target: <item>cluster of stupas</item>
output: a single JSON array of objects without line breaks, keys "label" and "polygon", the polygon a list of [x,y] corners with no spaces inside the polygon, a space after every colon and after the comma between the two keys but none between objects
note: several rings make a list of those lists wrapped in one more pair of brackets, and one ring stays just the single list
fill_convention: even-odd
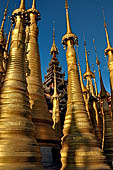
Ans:
[{"label": "cluster of stupas", "polygon": [[[68,6],[67,0],[65,0],[67,31],[62,39],[62,43],[67,49],[66,54],[68,74],[68,81],[65,80],[65,73],[63,73],[57,57],[58,49],[55,43],[55,31],[53,28],[53,43],[50,53],[52,56],[47,72],[44,83],[42,83],[40,57],[38,43],[38,31],[37,21],[40,20],[40,14],[36,7],[35,0],[33,0],[31,9],[25,10],[25,0],[21,0],[19,8],[13,11],[11,18],[11,26],[7,40],[4,34],[4,25],[7,15],[8,3],[4,13],[4,16],[0,30],[0,170],[53,170],[108,170],[113,169],[113,88],[113,49],[110,44],[106,23],[104,19],[104,24],[107,42],[107,47],[104,53],[108,55],[108,66],[110,74],[111,96],[105,89],[100,68],[100,63],[96,52],[96,62],[98,67],[101,89],[99,95],[98,93],[94,74],[91,70],[88,61],[88,55],[85,38],[84,39],[84,43],[86,62],[86,70],[82,77],[81,67],[78,54],[75,50],[74,45],[78,46],[78,36],[72,33],[69,17]],[[85,87],[83,80],[83,76],[87,82]]]}]

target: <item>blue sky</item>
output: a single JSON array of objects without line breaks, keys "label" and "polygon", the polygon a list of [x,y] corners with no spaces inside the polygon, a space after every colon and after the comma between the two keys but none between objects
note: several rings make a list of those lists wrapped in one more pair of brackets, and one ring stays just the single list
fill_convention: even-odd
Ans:
[{"label": "blue sky", "polygon": [[[83,33],[84,31],[87,45],[87,49],[89,52],[89,56],[88,56],[90,67],[93,63],[96,71],[96,78],[98,89],[100,89],[100,85],[98,75],[98,69],[96,65],[96,60],[93,43],[92,44],[93,37],[95,40],[95,42],[99,59],[104,83],[107,90],[110,91],[109,78],[109,73],[107,63],[107,58],[104,57],[104,50],[106,47],[106,41],[105,37],[104,24],[102,12],[102,4],[103,4],[105,12],[106,21],[111,44],[113,47],[113,14],[112,10],[113,6],[113,0],[99,0],[68,0],[69,6],[69,13],[72,31],[74,33],[78,36],[79,48],[79,57],[82,69],[82,73],[84,73],[86,68],[85,61],[84,47],[83,38]],[[39,38],[38,42],[39,44],[41,63],[42,77],[44,80],[44,76],[47,72],[47,68],[51,58],[50,54],[50,50],[52,45],[52,25],[53,19],[55,22],[55,34],[56,44],[59,50],[59,53],[58,58],[62,67],[63,73],[65,70],[66,76],[67,79],[67,67],[66,58],[65,56],[66,52],[63,48],[62,44],[61,43],[62,36],[66,33],[66,29],[65,4],[65,0],[36,0],[37,4],[36,5],[41,15],[41,19],[38,23],[39,31]],[[20,0],[10,0],[8,12],[8,15],[11,16],[12,11],[19,6]],[[1,4],[0,9],[0,22],[2,22],[4,8],[6,7],[7,0],[0,0]],[[26,9],[30,8],[32,3],[32,0],[25,0],[26,4]],[[8,32],[10,21],[7,20],[5,26],[5,32]]]}]

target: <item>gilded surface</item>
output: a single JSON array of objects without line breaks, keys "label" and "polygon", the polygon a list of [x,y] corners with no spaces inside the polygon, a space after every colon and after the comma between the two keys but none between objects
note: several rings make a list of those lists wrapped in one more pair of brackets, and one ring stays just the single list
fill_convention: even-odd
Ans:
[{"label": "gilded surface", "polygon": [[15,11],[12,16],[15,21],[15,26],[12,32],[10,48],[10,54],[8,64],[7,72],[2,89],[1,88],[0,101],[0,113],[1,117],[0,122],[0,134],[1,138],[0,147],[0,169],[3,170],[9,169],[10,170],[41,170],[40,161],[39,148],[36,141],[34,137],[34,128],[33,124],[31,120],[30,108],[29,104],[29,100],[27,92],[27,86],[25,76],[24,66],[25,54],[25,20],[24,16],[25,12],[24,4],[24,0],[21,3],[19,10],[18,8],[19,13],[15,13],[16,11]]},{"label": "gilded surface", "polygon": [[57,91],[56,77],[56,73],[55,66],[54,64],[54,93],[52,97],[53,97],[53,112],[52,116],[53,122],[53,129],[55,129],[56,133],[59,138],[61,137],[61,129],[60,118],[59,103],[59,97]]},{"label": "gilded surface", "polygon": [[32,8],[27,11],[29,13],[30,17],[30,27],[29,25],[26,29],[26,37],[27,51],[27,55],[26,55],[28,62],[28,69],[25,71],[29,72],[28,76],[27,77],[28,89],[30,100],[30,105],[32,113],[32,119],[35,125],[36,132],[36,136],[37,140],[41,146],[50,146],[55,145],[56,141],[60,140],[56,137],[55,131],[52,128],[52,119],[50,114],[49,113],[48,108],[44,94],[44,92],[42,84],[41,70],[40,61],[39,48],[37,42],[38,34],[37,19],[38,21],[40,17],[40,13],[36,10],[35,5],[33,2]]},{"label": "gilded surface", "polygon": [[107,28],[105,20],[105,15],[104,17],[104,23],[105,31],[106,35],[107,47],[104,52],[105,52],[105,55],[108,55],[108,66],[110,74],[110,79],[111,93],[111,104],[112,118],[113,120],[113,48],[111,46],[109,39]]},{"label": "gilded surface", "polygon": [[[61,170],[84,170],[82,169],[90,170],[94,169],[96,170],[100,169],[101,170],[106,170],[111,169],[105,163],[105,159],[103,155],[102,156],[102,152],[97,146],[97,142],[94,135],[91,133],[92,129],[91,125],[89,122],[88,116],[85,107],[81,89],[78,71],[76,60],[76,53],[75,53],[73,37],[70,36],[67,40],[64,40],[64,44],[65,42],[67,46],[66,58],[67,56],[68,74],[68,94],[67,111],[64,124],[64,128],[63,130],[64,136],[62,139],[62,143],[61,158],[62,166]],[[68,20],[67,25],[69,22]],[[67,16],[67,11],[66,14]],[[68,16],[67,19],[69,18]]]},{"label": "gilded surface", "polygon": [[99,65],[100,63],[97,56],[97,63],[99,72],[100,84],[101,87],[100,94],[102,106],[103,122],[103,139],[102,148],[103,150],[105,155],[106,155],[108,163],[111,164],[112,164],[113,158],[113,127],[112,118],[110,112],[108,103],[107,98],[107,92],[104,86],[101,73],[100,67]]},{"label": "gilded surface", "polygon": [[7,14],[8,4],[7,5],[7,6],[4,12],[4,16],[2,22],[0,30],[0,87],[1,89],[4,79],[5,72],[4,63],[4,55],[3,57],[4,53],[6,44],[6,41],[4,37],[4,26]]},{"label": "gilded surface", "polygon": [[83,82],[82,74],[81,69],[80,63],[79,60],[79,56],[77,57],[78,61],[78,66],[79,70],[80,82],[82,91],[85,104],[86,108],[89,118],[90,118],[89,108],[88,103],[89,97],[88,96],[88,92]]},{"label": "gilded surface", "polygon": [[90,118],[93,125],[96,136],[98,141],[99,141],[101,147],[102,138],[101,137],[101,130],[99,122],[100,122],[99,118],[99,114],[97,108],[97,100],[93,84],[92,79],[92,77],[95,81],[95,76],[93,72],[90,69],[88,61],[88,55],[86,47],[86,41],[84,40],[85,53],[86,61],[86,71],[83,76],[87,81],[86,87],[89,92],[87,95],[87,99],[89,104],[90,111],[89,112],[90,117],[89,115],[89,119]]}]

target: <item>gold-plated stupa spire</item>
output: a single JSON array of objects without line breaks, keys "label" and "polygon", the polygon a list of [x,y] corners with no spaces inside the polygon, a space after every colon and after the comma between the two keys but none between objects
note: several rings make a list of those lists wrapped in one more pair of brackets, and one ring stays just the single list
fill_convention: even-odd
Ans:
[{"label": "gold-plated stupa spire", "polygon": [[86,46],[85,35],[84,38],[84,46],[85,50],[86,64],[86,71],[83,75],[84,79],[87,79],[87,88],[88,90],[90,85],[90,90],[92,91],[90,91],[94,96],[93,86],[91,78],[94,78],[96,76],[94,74],[90,69],[88,61],[88,55]]},{"label": "gold-plated stupa spire", "polygon": [[25,9],[25,0],[21,0],[20,7],[18,8],[22,9]]},{"label": "gold-plated stupa spire", "polygon": [[58,136],[59,137],[61,137],[61,127],[60,118],[59,103],[59,96],[57,92],[57,88],[56,75],[55,64],[54,67],[54,93],[52,97],[53,97],[53,112],[52,116],[53,122],[53,129],[55,129],[56,133]]},{"label": "gold-plated stupa spire", "polygon": [[96,48],[95,44],[95,40],[93,39],[94,48],[95,48],[96,59],[96,63],[98,67],[99,76],[100,80],[100,85],[101,89],[99,95],[101,98],[102,98],[107,95],[107,92],[104,86],[104,84],[102,78],[100,67],[100,62],[98,57]]},{"label": "gold-plated stupa spire", "polygon": [[35,0],[33,0],[32,7],[32,9],[36,9],[36,4]]},{"label": "gold-plated stupa spire", "polygon": [[102,105],[103,121],[103,139],[102,148],[104,152],[105,156],[106,154],[108,164],[112,167],[110,168],[113,168],[112,166],[113,158],[113,125],[112,118],[110,112],[109,106],[108,104],[107,97],[105,96],[103,96],[102,101]]},{"label": "gold-plated stupa spire", "polygon": [[102,78],[100,67],[100,64],[98,56],[96,51],[96,47],[95,45],[96,61],[97,66],[98,64],[98,69],[99,73],[100,83],[101,89],[99,94],[102,108],[103,120],[103,135],[102,148],[107,158],[107,160],[108,164],[112,166],[113,156],[113,132],[112,134],[113,130],[113,127],[112,120],[109,107],[107,99],[108,93],[105,88],[104,85]]},{"label": "gold-plated stupa spire", "polygon": [[98,57],[96,57],[96,62],[98,66],[99,76],[100,80],[100,84],[101,88],[99,96],[102,98],[105,96],[107,96],[107,92],[104,86],[104,84],[102,78],[100,67],[100,63]]},{"label": "gold-plated stupa spire", "polygon": [[67,29],[67,33],[63,36],[62,41],[63,45],[64,43],[64,50],[66,45],[67,45],[67,40],[70,36],[73,40],[74,44],[78,44],[78,40],[76,35],[72,33],[71,28],[69,17],[68,9],[69,7],[68,8],[68,4],[67,0],[65,0],[65,3],[66,15]]},{"label": "gold-plated stupa spire", "polygon": [[[102,156],[101,150],[97,147],[97,143],[95,138],[93,134],[91,133],[92,129],[91,125],[89,122],[88,116],[85,108],[84,101],[81,88],[76,60],[76,55],[74,47],[75,42],[77,42],[77,36],[71,33],[71,34],[67,32],[66,35],[63,36],[62,41],[63,45],[67,46],[66,58],[67,56],[68,74],[68,95],[67,110],[65,118],[64,125],[63,133],[64,135],[62,139],[62,143],[61,158],[62,166],[61,170],[83,169],[87,169],[86,170],[95,168],[95,170],[99,170],[97,169],[103,170],[110,169],[104,162],[104,156]],[[67,0],[65,3],[66,3],[67,6]]]},{"label": "gold-plated stupa spire", "polygon": [[[39,150],[35,137],[35,130],[33,124],[31,120],[31,115],[27,90],[27,85],[25,75],[24,65],[25,57],[25,26],[24,10],[19,8],[13,12],[12,17],[13,21],[15,21],[15,24],[14,28],[12,32],[10,48],[10,55],[8,61],[8,67],[3,86],[1,89],[0,100],[0,134],[1,138],[0,147],[1,148],[0,155],[0,169],[5,170],[5,169],[12,170],[28,170],[26,169],[33,170],[41,170],[41,167],[39,161],[40,161]],[[24,5],[24,1],[21,1],[21,5],[23,3]]]},{"label": "gold-plated stupa spire", "polygon": [[[95,77],[94,78],[94,82],[95,86],[96,98],[98,96],[98,92],[97,85]],[[95,71],[95,70],[94,69],[94,71]]]},{"label": "gold-plated stupa spire", "polygon": [[6,18],[7,15],[8,7],[9,0],[7,1],[7,5],[5,9],[4,14],[3,20],[1,26],[0,31],[3,31]]},{"label": "gold-plated stupa spire", "polygon": [[111,46],[108,34],[106,20],[105,22],[104,8],[103,10],[104,22],[104,26],[106,35],[107,47],[104,52],[105,52],[105,55],[108,55],[108,66],[110,74],[110,79],[111,93],[111,104],[112,118],[113,120],[113,48]]},{"label": "gold-plated stupa spire", "polygon": [[30,105],[32,113],[32,119],[35,126],[36,136],[37,141],[39,142],[40,146],[49,146],[56,145],[56,141],[60,140],[56,135],[54,130],[52,128],[52,118],[50,114],[49,113],[48,108],[44,94],[43,86],[42,84],[41,69],[40,60],[39,49],[37,41],[38,37],[38,33],[37,20],[41,19],[40,18],[40,14],[38,10],[36,9],[35,5],[36,5],[34,0],[33,3],[32,8],[27,10],[27,14],[28,12],[30,16],[30,24],[26,29],[26,42],[29,38],[29,40],[27,43],[27,55],[26,55],[28,62],[29,60],[30,75],[27,77],[28,89],[30,100]]},{"label": "gold-plated stupa spire", "polygon": [[69,17],[68,10],[69,6],[68,8],[68,4],[67,0],[65,2],[66,15],[67,25],[67,33],[72,33],[71,28]]},{"label": "gold-plated stupa spire", "polygon": [[6,72],[7,66],[9,54],[8,53],[8,49],[10,41],[12,29],[13,28],[12,25],[12,23],[10,29],[8,36],[5,48],[4,52],[4,56],[3,56],[4,58],[3,63],[3,67],[6,74]]},{"label": "gold-plated stupa spire", "polygon": [[5,45],[4,31],[4,26],[7,14],[8,6],[8,4],[9,0],[7,3],[6,9],[5,7],[4,15],[1,26],[0,31],[0,86],[1,88],[1,84],[2,82],[1,83],[3,76],[4,72],[3,61],[3,55],[5,47],[6,43]]},{"label": "gold-plated stupa spire", "polygon": [[13,25],[11,24],[8,36],[5,48],[5,52],[8,52],[8,49],[10,41],[12,31]]},{"label": "gold-plated stupa spire", "polygon": [[[110,51],[108,50],[112,48],[110,43],[109,36],[108,35],[107,26],[104,13],[104,8],[102,8],[103,15],[104,19],[104,26],[106,35],[107,47],[106,51],[105,51],[107,54],[107,51]],[[113,50],[113,49],[112,49],[112,50]]]},{"label": "gold-plated stupa spire", "polygon": [[[90,117],[92,117],[92,120],[93,124],[92,122],[95,132],[96,136],[99,142],[101,143],[100,131],[99,124],[99,117],[97,107],[96,97],[94,88],[92,79],[94,79],[95,82],[95,76],[93,72],[91,71],[88,60],[88,54],[86,46],[86,42],[85,37],[84,35],[84,46],[85,50],[86,64],[86,71],[83,75],[84,79],[88,80],[87,81],[87,85],[86,83],[87,90],[89,91],[88,97],[90,102],[90,100],[91,98],[90,107],[92,107],[90,110]],[[93,121],[94,120],[96,121]]]},{"label": "gold-plated stupa spire", "polygon": [[78,53],[78,46],[77,48],[77,57],[78,63],[79,73],[81,86],[82,91],[85,104],[88,115],[90,118],[90,115],[88,105],[88,99],[87,94],[88,92],[83,82],[82,74],[81,69],[79,58]]},{"label": "gold-plated stupa spire", "polygon": [[82,74],[81,69],[79,58],[78,54],[78,50],[77,53],[77,55],[78,65],[80,78],[81,85],[82,91],[83,93],[87,93],[87,90],[83,82]]},{"label": "gold-plated stupa spire", "polygon": [[96,98],[98,96],[98,92],[96,80],[95,75],[96,70],[94,68],[94,64],[92,64],[93,71],[94,77],[93,77],[95,89]]},{"label": "gold-plated stupa spire", "polygon": [[100,83],[101,89],[99,94],[100,98],[102,111],[103,117],[103,133],[102,148],[107,158],[107,162],[111,165],[113,163],[111,163],[113,159],[113,132],[112,134],[113,130],[112,119],[111,120],[110,110],[108,105],[107,96],[107,92],[104,86],[104,84],[102,78],[100,67],[100,63],[98,57],[96,49],[96,45],[95,47],[96,59],[96,64],[98,65],[98,69],[99,73]]},{"label": "gold-plated stupa spire", "polygon": [[20,0],[20,4],[19,8],[14,10],[12,14],[12,22],[16,22],[13,20],[13,17],[14,15],[18,15],[19,11],[21,14],[21,12],[25,12],[25,0]]},{"label": "gold-plated stupa spire", "polygon": [[53,23],[53,42],[52,47],[50,52],[51,56],[52,54],[54,58],[56,58],[56,54],[58,54],[58,49],[55,43],[55,30],[54,21]]}]

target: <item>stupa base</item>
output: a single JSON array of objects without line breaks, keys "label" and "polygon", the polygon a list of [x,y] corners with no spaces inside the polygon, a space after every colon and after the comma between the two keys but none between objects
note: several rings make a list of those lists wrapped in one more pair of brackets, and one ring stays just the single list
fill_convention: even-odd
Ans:
[{"label": "stupa base", "polygon": [[26,164],[18,163],[20,164],[16,163],[2,164],[4,163],[0,164],[0,170],[44,170],[44,168],[40,165],[42,164],[33,164],[35,165],[31,164]]}]

